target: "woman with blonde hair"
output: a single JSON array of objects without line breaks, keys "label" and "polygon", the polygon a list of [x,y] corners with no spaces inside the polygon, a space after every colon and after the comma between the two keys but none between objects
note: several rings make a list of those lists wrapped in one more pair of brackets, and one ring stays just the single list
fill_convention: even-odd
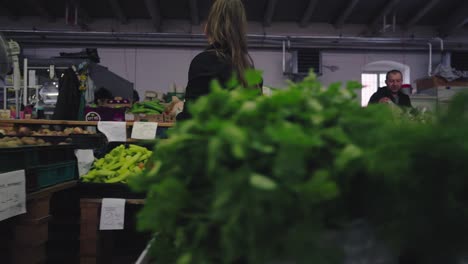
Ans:
[{"label": "woman with blonde hair", "polygon": [[[208,39],[209,47],[194,58],[190,64],[188,80],[185,97],[187,105],[194,101],[199,97],[210,93],[210,84],[213,79],[217,79],[223,86],[234,74],[243,86],[246,84],[244,73],[246,69],[253,68],[253,62],[247,50],[247,39],[246,34],[247,22],[244,5],[241,0],[216,0],[210,10],[205,27],[205,33]],[[177,116],[178,120],[189,118],[189,115],[186,110]]]}]

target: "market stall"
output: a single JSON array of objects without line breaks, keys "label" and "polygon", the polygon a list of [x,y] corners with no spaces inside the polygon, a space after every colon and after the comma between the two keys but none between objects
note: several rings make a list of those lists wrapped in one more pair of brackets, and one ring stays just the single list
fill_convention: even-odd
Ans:
[{"label": "market stall", "polygon": [[[12,263],[40,263],[47,258],[61,260],[50,248],[55,247],[60,248],[68,244],[68,254],[76,254],[81,257],[83,263],[89,263],[90,259],[94,259],[94,263],[103,256],[110,256],[108,251],[112,249],[111,233],[99,231],[100,210],[102,206],[100,201],[105,198],[130,198],[127,202],[125,232],[119,232],[119,236],[127,235],[141,241],[143,248],[148,236],[137,237],[134,220],[137,210],[144,201],[144,195],[139,195],[137,200],[123,179],[117,179],[123,175],[122,168],[129,171],[123,176],[137,173],[136,169],[141,170],[152,149],[152,143],[145,143],[131,137],[133,127],[140,122],[120,122],[127,142],[108,142],[107,136],[98,129],[100,122],[86,121],[32,120],[0,120],[0,127],[4,133],[0,143],[5,144],[0,147],[0,172],[7,174],[19,170],[24,171],[25,200],[27,200],[26,213],[3,221],[0,229],[15,241],[14,246],[2,243],[2,250]],[[123,162],[117,166],[110,164],[97,171],[96,179],[91,175],[97,168],[80,175],[80,157],[75,155],[79,151],[90,150],[90,154],[99,158],[93,163],[105,162],[104,156],[119,152],[123,148],[127,148],[128,152],[122,152],[122,157],[137,154],[138,160],[127,164]],[[164,138],[165,132],[174,123],[159,123],[157,132],[153,131],[152,138]],[[114,167],[114,178],[98,178],[99,174],[103,171],[109,172],[109,165]],[[81,213],[71,208],[74,204],[81,209]],[[80,220],[73,220],[72,215],[76,215]],[[107,245],[102,248],[100,241]],[[89,170],[92,164],[87,164]],[[70,247],[76,247],[74,252]],[[29,254],[22,254],[25,250]],[[78,227],[75,223],[81,223]],[[49,240],[49,232],[52,240]],[[56,241],[62,241],[61,245]],[[64,201],[61,197],[66,197]]]}]

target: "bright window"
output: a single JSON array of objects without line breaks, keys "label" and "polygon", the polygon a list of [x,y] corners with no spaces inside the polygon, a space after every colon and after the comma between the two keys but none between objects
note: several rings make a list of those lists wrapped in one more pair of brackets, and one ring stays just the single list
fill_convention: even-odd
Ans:
[{"label": "bright window", "polygon": [[361,76],[361,80],[363,88],[362,87],[361,98],[361,105],[366,107],[372,94],[376,92],[379,87],[381,87],[385,86],[386,73],[382,73],[379,72],[375,73],[362,73]]}]

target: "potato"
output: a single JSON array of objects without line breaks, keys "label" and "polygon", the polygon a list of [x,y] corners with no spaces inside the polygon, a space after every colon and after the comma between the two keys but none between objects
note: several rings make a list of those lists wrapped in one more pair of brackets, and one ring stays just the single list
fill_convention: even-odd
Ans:
[{"label": "potato", "polygon": [[23,137],[21,140],[23,144],[28,145],[36,145],[37,143],[35,138]]},{"label": "potato", "polygon": [[6,147],[18,147],[19,146],[16,142],[10,141],[5,143]]},{"label": "potato", "polygon": [[67,136],[73,133],[74,129],[75,128],[65,128],[63,132],[64,135]]},{"label": "potato", "polygon": [[82,134],[83,133],[83,129],[79,127],[75,127],[73,130],[73,133],[78,134]]},{"label": "potato", "polygon": [[18,134],[24,136],[29,136],[31,134],[31,130],[27,127],[23,127],[25,126],[21,127],[20,127],[18,131]]},{"label": "potato", "polygon": [[37,139],[36,143],[37,141],[37,144],[41,145],[45,143],[46,142],[42,139]]}]

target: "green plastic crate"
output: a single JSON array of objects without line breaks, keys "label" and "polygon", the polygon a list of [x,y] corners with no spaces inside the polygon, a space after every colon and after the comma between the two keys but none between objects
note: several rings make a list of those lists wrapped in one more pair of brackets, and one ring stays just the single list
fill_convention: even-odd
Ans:
[{"label": "green plastic crate", "polygon": [[26,170],[26,183],[27,191],[34,191],[38,190],[67,181],[73,180],[78,178],[77,164],[76,161],[65,162],[52,164],[30,168]]},{"label": "green plastic crate", "polygon": [[0,148],[0,173],[24,169],[30,166],[34,166],[39,165],[38,153],[35,149],[35,147],[15,147],[11,148]]}]

